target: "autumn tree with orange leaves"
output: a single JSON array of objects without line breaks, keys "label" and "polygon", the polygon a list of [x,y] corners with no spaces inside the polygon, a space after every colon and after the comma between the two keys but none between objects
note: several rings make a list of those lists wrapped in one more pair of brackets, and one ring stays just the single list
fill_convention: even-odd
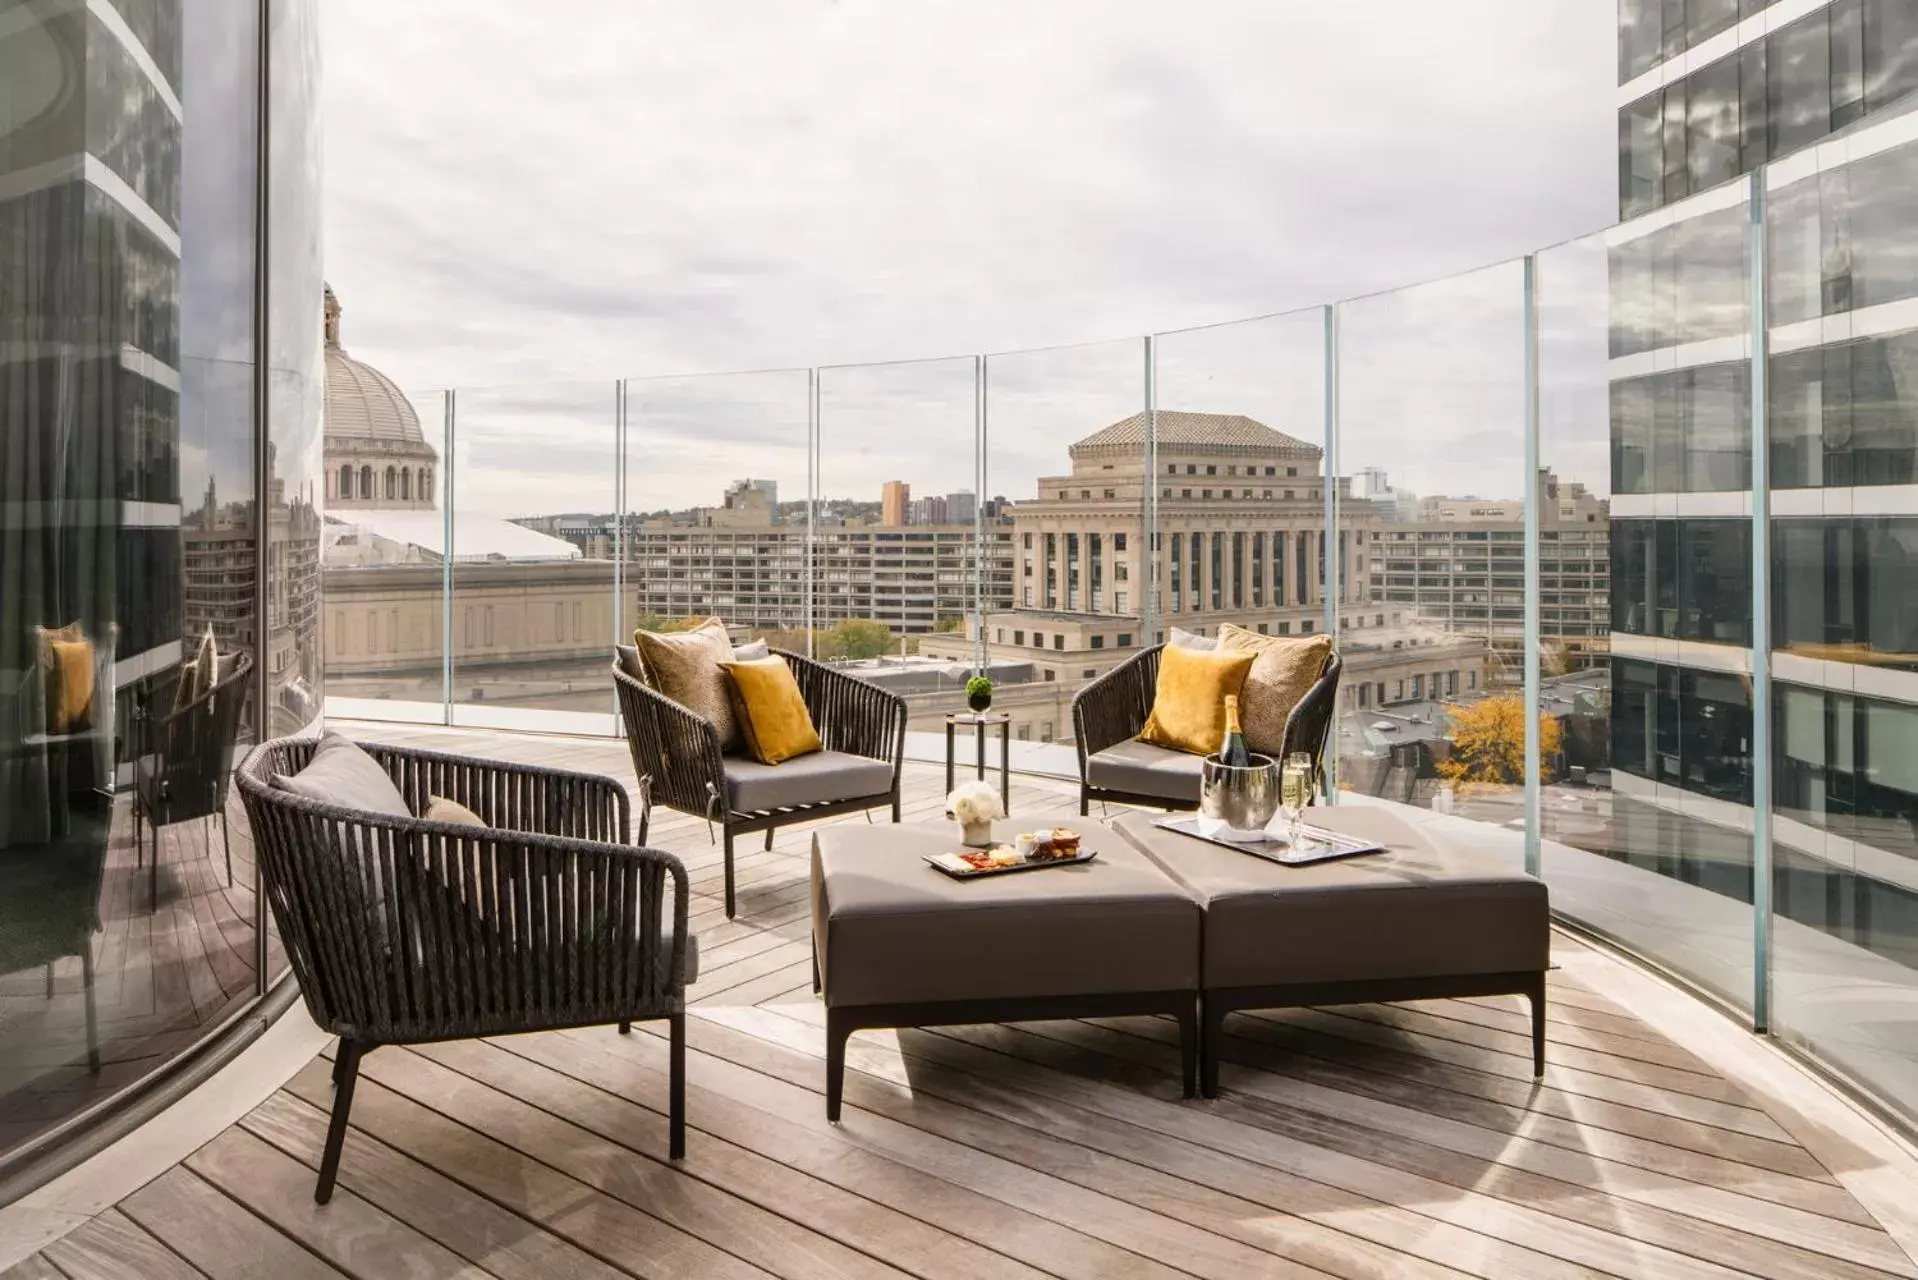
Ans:
[{"label": "autumn tree with orange leaves", "polygon": [[[1524,702],[1517,696],[1497,696],[1469,704],[1448,705],[1450,754],[1435,763],[1439,776],[1456,784],[1522,784],[1524,776]],[[1556,717],[1540,716],[1540,760],[1551,761],[1562,749],[1562,726]]]}]

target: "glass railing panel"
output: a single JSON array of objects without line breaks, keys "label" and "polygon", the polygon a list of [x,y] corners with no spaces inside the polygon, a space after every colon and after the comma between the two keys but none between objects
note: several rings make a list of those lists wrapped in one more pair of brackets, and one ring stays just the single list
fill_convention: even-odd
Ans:
[{"label": "glass railing panel", "polygon": [[1674,219],[1648,219],[1545,250],[1538,255],[1541,506],[1541,709],[1557,747],[1545,753],[1540,812],[1541,866],[1557,908],[1739,1007],[1750,1007],[1754,982],[1752,946],[1750,408],[1745,270],[1746,206],[1733,189],[1689,201]]},{"label": "glass railing panel", "polygon": [[[1143,339],[994,354],[986,359],[986,502],[981,513],[984,548],[984,649],[995,688],[993,708],[1012,717],[1009,728],[1016,745],[1072,742],[1071,698],[1081,685],[1135,653],[1145,640],[1148,579],[1145,483],[1148,450],[1145,349]],[[955,638],[939,646],[954,680],[968,670],[973,648]]]},{"label": "glass railing panel", "polygon": [[1332,580],[1366,584],[1362,594],[1341,589],[1336,621],[1349,689],[1338,727],[1338,784],[1343,794],[1438,810],[1510,830],[1522,830],[1524,575],[1524,352],[1522,263],[1513,262],[1338,305],[1338,432],[1334,456],[1340,489],[1335,535],[1324,546]]},{"label": "glass railing panel", "polygon": [[[1230,626],[1263,635],[1297,637],[1325,634],[1324,607],[1315,560],[1325,526],[1325,308],[1311,308],[1290,313],[1161,334],[1154,339],[1157,436],[1153,477],[1158,525],[1153,640],[1186,632],[1214,641]],[[1275,753],[1283,749],[1283,724],[1268,725],[1254,704],[1248,703],[1247,732],[1252,749]],[[1364,599],[1366,574],[1354,569],[1346,582],[1355,599]]]},{"label": "glass railing panel", "polygon": [[[444,451],[449,393],[437,390],[400,394],[398,440],[388,444],[389,458],[355,455],[341,445],[333,449],[325,471],[325,521],[321,530],[322,600],[326,709],[330,717],[440,724],[446,720],[444,645],[445,568],[441,554],[446,516]],[[386,498],[386,467],[394,468],[393,498]]]},{"label": "glass railing panel", "polygon": [[819,369],[813,576],[815,656],[906,695],[930,679],[936,688],[915,698],[908,730],[943,734],[945,713],[965,709],[964,685],[945,674],[970,666],[969,657],[948,654],[955,642],[963,651],[976,604],[976,511],[980,499],[977,430],[980,361],[957,358]]},{"label": "glass railing panel", "polygon": [[[604,382],[457,391],[453,418],[451,647],[453,723],[478,726],[612,733],[609,638],[614,634],[617,437],[617,383]],[[424,506],[413,513],[423,538],[433,538],[440,513]],[[377,633],[380,642],[405,645],[413,635],[402,616],[398,640],[390,639],[391,611]]]},{"label": "glass railing panel", "polygon": [[1882,130],[1866,130],[1835,166],[1780,165],[1767,177],[1770,334],[1768,425],[1771,496],[1772,1025],[1780,1035],[1908,1113],[1918,1109],[1918,1027],[1908,1015],[1918,993],[1918,681],[1918,509],[1910,496],[1918,470],[1918,284],[1911,244],[1918,144],[1883,146]]},{"label": "glass railing panel", "polygon": [[802,369],[705,376],[628,379],[626,383],[626,466],[620,635],[629,638],[636,625],[652,630],[673,629],[718,616],[738,643],[758,638],[799,653],[807,652],[807,520],[810,374]]}]

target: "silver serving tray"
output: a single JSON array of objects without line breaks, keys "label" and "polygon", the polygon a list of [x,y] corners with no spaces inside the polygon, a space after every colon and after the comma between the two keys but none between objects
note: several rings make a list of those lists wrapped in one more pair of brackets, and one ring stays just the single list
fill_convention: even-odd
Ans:
[{"label": "silver serving tray", "polygon": [[1295,849],[1282,837],[1276,835],[1261,839],[1238,838],[1219,832],[1208,834],[1202,830],[1198,817],[1187,814],[1155,819],[1156,826],[1256,857],[1289,866],[1299,866],[1384,851],[1384,845],[1320,828],[1301,825],[1301,845]]},{"label": "silver serving tray", "polygon": [[941,855],[922,855],[923,860],[930,866],[951,878],[963,880],[1057,867],[1079,865],[1092,861],[1097,857],[1097,851],[1082,847],[1080,852],[1072,857],[1047,859],[1036,861],[1025,861],[1002,867],[952,869],[938,860]]}]

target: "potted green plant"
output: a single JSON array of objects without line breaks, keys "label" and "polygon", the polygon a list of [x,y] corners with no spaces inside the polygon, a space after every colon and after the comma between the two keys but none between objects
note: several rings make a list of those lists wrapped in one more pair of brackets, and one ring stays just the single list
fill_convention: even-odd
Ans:
[{"label": "potted green plant", "polygon": [[966,694],[969,707],[976,713],[982,713],[990,709],[994,687],[992,680],[982,674],[968,679],[966,686]]}]

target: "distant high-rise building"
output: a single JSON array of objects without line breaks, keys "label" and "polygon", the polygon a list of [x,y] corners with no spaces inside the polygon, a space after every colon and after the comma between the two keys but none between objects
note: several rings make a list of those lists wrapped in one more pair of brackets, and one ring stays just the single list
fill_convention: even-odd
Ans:
[{"label": "distant high-rise building", "polygon": [[886,481],[882,486],[882,523],[889,526],[903,526],[909,522],[910,486],[906,481]]},{"label": "distant high-rise building", "polygon": [[961,490],[945,496],[946,516],[947,521],[959,524],[972,523],[976,517],[978,504],[974,493],[969,490]]},{"label": "distant high-rise building", "polygon": [[771,512],[774,522],[779,522],[777,480],[745,478],[732,482],[726,490],[725,505],[729,507],[742,507],[746,504],[741,500],[748,491],[755,491],[764,495],[766,508]]},{"label": "distant high-rise building", "polygon": [[[925,525],[955,523],[949,515],[949,505],[947,499],[937,495],[912,500],[907,507],[909,523],[913,525]],[[970,523],[969,517],[964,523]]]}]

